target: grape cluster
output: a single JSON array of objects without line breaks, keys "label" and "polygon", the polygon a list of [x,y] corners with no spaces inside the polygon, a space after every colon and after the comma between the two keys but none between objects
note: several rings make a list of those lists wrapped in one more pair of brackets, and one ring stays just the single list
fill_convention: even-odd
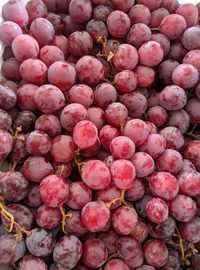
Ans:
[{"label": "grape cluster", "polygon": [[199,270],[200,264],[200,69],[200,4],[179,4],[177,0],[29,0],[25,7],[17,0],[8,0],[2,10],[4,21],[0,26],[0,39],[5,46],[1,71],[4,78],[0,83],[0,270],[93,270]]}]

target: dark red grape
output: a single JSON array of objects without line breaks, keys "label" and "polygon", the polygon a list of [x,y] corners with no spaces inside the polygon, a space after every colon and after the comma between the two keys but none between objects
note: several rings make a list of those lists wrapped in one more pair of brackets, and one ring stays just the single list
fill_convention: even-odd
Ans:
[{"label": "dark red grape", "polygon": [[19,270],[32,270],[36,269],[41,270],[47,270],[47,266],[43,259],[30,255],[26,255],[28,256],[24,256],[22,262],[20,263]]},{"label": "dark red grape", "polygon": [[117,251],[120,257],[125,260],[128,260],[137,256],[140,252],[140,244],[138,240],[132,236],[123,236],[118,239],[117,247]]},{"label": "dark red grape", "polygon": [[168,238],[172,236],[175,232],[176,228],[176,224],[174,219],[170,216],[168,216],[166,220],[162,223],[158,224],[151,222],[147,225],[149,225],[149,232],[152,237],[162,239]]},{"label": "dark red grape", "polygon": [[78,237],[85,235],[88,231],[83,224],[81,220],[81,213],[80,211],[76,211],[70,210],[69,214],[73,215],[72,216],[68,218],[69,217],[66,217],[65,224],[65,230],[69,233],[74,235]]},{"label": "dark red grape", "polygon": [[41,205],[37,210],[36,217],[36,221],[39,227],[43,228],[44,229],[52,229],[56,227],[60,224],[61,220],[61,214],[60,209],[56,208],[51,208],[45,205]]},{"label": "dark red grape", "polygon": [[182,237],[192,243],[198,243],[200,239],[200,218],[198,217],[197,217],[192,220],[193,221],[188,222],[184,222],[180,223],[179,228],[180,233]]},{"label": "dark red grape", "polygon": [[29,23],[32,23],[33,20],[40,17],[46,17],[47,15],[47,8],[45,4],[42,0],[30,0],[26,5],[26,9],[28,13],[29,17]]}]

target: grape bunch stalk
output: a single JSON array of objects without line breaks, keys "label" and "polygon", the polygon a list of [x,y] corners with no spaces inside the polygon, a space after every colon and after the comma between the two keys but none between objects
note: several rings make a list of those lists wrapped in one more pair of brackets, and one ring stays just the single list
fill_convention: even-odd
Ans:
[{"label": "grape bunch stalk", "polygon": [[2,9],[3,21],[0,26],[0,40],[4,47],[0,86],[0,270],[157,270],[199,270],[200,262],[200,25],[200,4],[181,4],[175,0],[29,0],[24,6],[20,0],[7,0]]}]

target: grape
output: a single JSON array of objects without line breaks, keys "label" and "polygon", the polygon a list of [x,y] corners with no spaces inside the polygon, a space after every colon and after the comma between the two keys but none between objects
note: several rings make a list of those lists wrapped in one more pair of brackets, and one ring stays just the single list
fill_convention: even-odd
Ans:
[{"label": "grape", "polygon": [[129,269],[127,265],[128,264],[125,264],[122,260],[118,259],[112,259],[108,262],[107,263],[104,268],[104,270],[127,270]]},{"label": "grape", "polygon": [[187,26],[188,27],[190,27],[196,25],[198,21],[198,16],[199,16],[197,7],[193,4],[189,3],[188,4],[184,4],[180,5],[176,11],[177,14],[182,15],[185,19]]},{"label": "grape", "polygon": [[54,113],[56,112],[63,107],[65,102],[65,98],[63,94],[60,90],[60,89],[53,85],[49,84],[45,84],[40,87],[37,90],[34,96],[34,101],[38,109],[42,111],[44,113]]},{"label": "grape", "polygon": [[14,140],[12,149],[9,155],[9,159],[13,162],[19,163],[19,164],[24,162],[25,160],[29,155],[27,151],[26,152],[25,143],[25,135],[20,134],[20,139]]},{"label": "grape", "polygon": [[98,137],[96,141],[92,146],[87,148],[83,150],[81,150],[81,155],[84,157],[91,157],[98,154],[98,152],[100,149],[100,141]]},{"label": "grape", "polygon": [[118,102],[114,102],[107,107],[105,111],[105,118],[109,124],[114,126],[115,127],[120,127],[123,123],[124,125],[128,117],[128,111],[126,107],[122,104]]},{"label": "grape", "polygon": [[137,5],[133,5],[130,9],[128,15],[130,19],[132,25],[138,23],[142,23],[147,25],[149,24],[151,19],[151,15],[150,11],[147,6],[139,4],[135,4]]},{"label": "grape", "polygon": [[40,51],[40,56],[39,54],[40,60],[42,60],[44,62],[47,67],[48,67],[52,64],[57,61],[63,61],[65,60],[63,52],[57,47],[52,45],[47,45],[43,47],[42,47]]},{"label": "grape", "polygon": [[87,203],[91,202],[92,198],[92,193],[91,189],[86,186],[83,182],[81,182],[77,181],[79,182],[74,182],[70,184],[69,191],[69,196],[67,202],[66,201],[67,206],[75,210],[81,210]]},{"label": "grape", "polygon": [[137,2],[138,4],[142,4],[148,7],[150,11],[151,11],[160,7],[161,4],[161,0],[156,0],[152,2],[150,2],[147,0],[138,0]]},{"label": "grape", "polygon": [[111,164],[110,169],[112,177],[113,182],[115,183],[116,187],[123,190],[128,189],[131,187],[134,182],[134,180],[136,176],[136,171],[134,165],[129,161],[125,159],[118,159]]},{"label": "grape", "polygon": [[[15,82],[8,80],[6,80],[2,82],[1,81],[0,85],[11,89],[16,95],[19,87]],[[4,52],[6,49],[5,47],[5,49]]]},{"label": "grape", "polygon": [[135,270],[155,270],[155,268],[149,265],[142,265]]},{"label": "grape", "polygon": [[10,58],[6,60],[2,63],[1,71],[3,76],[7,79],[13,80],[18,82],[19,81],[21,80],[20,69],[20,62],[15,58]]},{"label": "grape", "polygon": [[[114,199],[119,198],[121,193],[120,189],[117,188],[113,182],[111,182],[109,186],[108,186],[103,190],[98,190],[96,191],[96,195],[95,197],[97,201],[102,201],[106,204],[112,202]],[[121,204],[120,200],[113,203],[111,204],[110,209],[114,209],[121,205]]]},{"label": "grape", "polygon": [[156,9],[152,11],[150,19],[150,23],[149,24],[152,28],[156,28],[160,26],[161,21],[167,16],[169,15],[169,13],[167,9],[161,7],[161,8]]},{"label": "grape", "polygon": [[200,84],[197,84],[195,91],[195,94],[198,99],[200,99]]},{"label": "grape", "polygon": [[138,51],[139,57],[139,63],[146,66],[151,67],[158,65],[162,60],[164,55],[164,51],[162,47],[158,42],[154,41],[148,41],[141,46]]},{"label": "grape", "polygon": [[181,41],[184,47],[189,50],[198,49],[200,48],[200,44],[199,40],[200,34],[199,28],[194,26],[195,27],[191,27],[185,30],[182,36]]},{"label": "grape", "polygon": [[48,175],[47,177],[43,178],[43,179],[40,184],[40,188],[39,189],[41,197],[45,204],[49,207],[53,207],[53,208],[61,206],[62,204],[66,202],[69,196],[69,184],[65,181],[63,177],[55,175]]},{"label": "grape", "polygon": [[200,100],[197,98],[192,98],[194,99],[190,99],[187,103],[185,108],[188,113],[189,114],[191,123],[197,123],[197,125],[200,121],[200,115],[199,110]]},{"label": "grape", "polygon": [[158,72],[159,79],[166,84],[173,84],[172,76],[173,72],[176,68],[177,66],[178,68],[179,64],[177,61],[169,59],[169,60],[164,61],[159,65]]},{"label": "grape", "polygon": [[64,32],[65,36],[68,36],[75,31],[82,30],[84,29],[83,25],[79,23],[76,23],[72,18],[72,16],[68,15],[64,17],[63,20],[64,28]]},{"label": "grape", "polygon": [[142,251],[140,251],[140,253],[136,256],[130,259],[125,261],[128,266],[130,269],[134,269],[142,265],[144,260],[144,255]]},{"label": "grape", "polygon": [[100,82],[104,75],[104,67],[100,61],[94,57],[92,56],[86,56],[88,55],[81,57],[76,64],[76,68],[77,76],[80,82],[83,83],[90,85],[96,85]]},{"label": "grape", "polygon": [[70,210],[70,214],[73,216],[69,218],[66,217],[65,230],[71,234],[72,234],[78,237],[85,235],[88,231],[83,225],[81,219],[81,212],[77,211]]},{"label": "grape", "polygon": [[85,31],[75,31],[69,36],[68,41],[68,49],[71,54],[76,57],[81,57],[89,53],[91,50],[93,46],[93,42],[91,36]]},{"label": "grape", "polygon": [[83,105],[77,103],[73,103],[68,105],[62,110],[60,117],[60,122],[63,128],[70,132],[72,132],[74,128],[75,125],[79,122],[86,119],[88,115],[87,111],[83,106]]},{"label": "grape", "polygon": [[145,121],[146,124],[149,132],[149,134],[156,134],[157,132],[158,131],[156,126],[151,122]]},{"label": "grape", "polygon": [[112,225],[115,231],[119,234],[123,235],[127,235],[131,233],[135,227],[137,223],[138,219],[138,217],[137,213],[134,208],[127,206],[121,206],[114,211],[112,215]]},{"label": "grape", "polygon": [[152,68],[140,65],[138,65],[135,70],[136,73],[138,78],[138,87],[150,87],[153,83],[155,79],[155,72],[153,68],[152,70]]},{"label": "grape", "polygon": [[[149,264],[154,267],[158,268],[164,266],[167,261],[168,257],[168,250],[164,243],[160,240],[156,239],[152,239],[147,241],[144,246],[144,255],[147,262]],[[157,255],[159,254],[160,256]]]},{"label": "grape", "polygon": [[97,107],[89,107],[87,110],[88,120],[94,123],[98,130],[99,130],[104,126],[105,122],[104,116],[104,112],[101,108]]},{"label": "grape", "polygon": [[111,176],[110,172],[105,163],[99,160],[92,159],[94,160],[90,160],[84,163],[81,169],[81,173],[82,181],[90,188],[96,190],[100,190],[104,189],[109,185],[111,180]]},{"label": "grape", "polygon": [[76,124],[73,131],[73,138],[76,144],[77,145],[82,149],[86,149],[94,145],[97,139],[97,130],[96,126],[90,121],[84,120]]},{"label": "grape", "polygon": [[142,180],[137,178],[136,178],[133,183],[131,187],[128,189],[127,189],[125,194],[126,198],[130,201],[136,201],[142,199],[143,195],[144,197],[145,191],[145,186]]},{"label": "grape", "polygon": [[160,131],[160,135],[164,137],[166,140],[166,144],[167,148],[175,149],[176,150],[181,148],[184,144],[184,139],[179,129],[175,128],[177,127],[169,126],[171,127],[166,127],[164,128]]},{"label": "grape", "polygon": [[125,260],[127,260],[137,256],[140,252],[140,245],[139,241],[132,236],[123,236],[118,239],[117,248],[117,249],[119,256]]},{"label": "grape", "polygon": [[178,181],[181,195],[182,194],[184,194],[188,196],[196,196],[200,194],[200,173],[196,171],[186,171],[181,174],[179,174],[178,179]]},{"label": "grape", "polygon": [[151,40],[158,42],[161,46],[164,52],[164,56],[165,56],[169,53],[170,47],[170,41],[165,35],[158,33],[154,34],[152,34]]},{"label": "grape", "polygon": [[200,229],[199,231],[200,225],[200,218],[198,217],[197,217],[192,220],[193,221],[180,223],[179,228],[180,233],[182,237],[192,243],[198,243],[200,239]]},{"label": "grape", "polygon": [[20,74],[23,79],[28,83],[39,85],[43,84],[46,81],[47,77],[47,66],[40,60],[31,58],[26,60],[21,64],[20,69]]},{"label": "grape", "polygon": [[14,23],[16,22],[8,21],[4,21],[0,26],[0,40],[6,45],[10,47],[14,39],[18,36],[22,34],[22,31],[18,24]]},{"label": "grape", "polygon": [[39,193],[39,186],[37,185],[32,185],[34,186],[29,186],[28,195],[27,193],[27,198],[28,204],[32,207],[38,208],[38,207],[42,205],[42,200]]},{"label": "grape", "polygon": [[24,255],[26,248],[23,240],[16,241],[15,236],[11,234],[5,234],[0,237],[0,265],[5,264],[12,264],[18,260]]},{"label": "grape", "polygon": [[92,4],[90,0],[84,1],[86,0],[71,0],[69,6],[69,14],[76,23],[83,23],[89,20],[92,14]]},{"label": "grape", "polygon": [[186,22],[183,16],[182,16],[178,14],[171,14],[173,15],[169,15],[165,17],[164,17],[160,24],[160,26],[159,28],[161,33],[168,37],[171,40],[175,40],[179,38],[183,33],[187,26],[186,27]]},{"label": "grape", "polygon": [[112,59],[114,65],[116,69],[120,71],[125,70],[131,70],[136,67],[136,66],[138,62],[138,54],[136,49],[132,46],[128,44],[121,44],[116,50]]},{"label": "grape", "polygon": [[64,12],[66,13],[68,9],[69,3],[69,1],[67,0],[43,0],[43,1],[47,7],[49,11],[57,13],[57,12],[59,13],[60,11],[60,13]]},{"label": "grape", "polygon": [[[12,215],[13,215],[15,222],[21,226],[23,228],[27,230],[30,230],[33,224],[33,220],[34,218],[32,214],[27,207],[24,206],[19,204],[10,204],[6,206],[6,210]],[[5,218],[3,214],[1,214],[1,218],[2,222],[6,228],[9,228],[11,225],[11,223]],[[12,232],[17,232],[18,228],[14,225]]]},{"label": "grape", "polygon": [[196,215],[197,207],[195,201],[189,197],[186,197],[188,196],[178,194],[174,199],[169,202],[169,206],[170,214],[177,220],[183,222],[188,222],[192,220]]},{"label": "grape", "polygon": [[31,24],[34,19],[41,17],[46,17],[47,15],[47,8],[45,4],[44,5],[43,1],[39,0],[30,0],[26,5],[26,9],[28,13],[29,17],[29,23]]},{"label": "grape", "polygon": [[32,132],[27,135],[25,141],[25,145],[27,152],[31,154],[36,156],[41,155],[43,155],[49,152],[50,149],[52,144],[51,140],[47,134],[41,131],[40,131],[37,130]]},{"label": "grape", "polygon": [[179,3],[178,0],[162,0],[161,5],[161,7],[166,8],[169,12],[170,13],[174,13],[177,9],[179,7]]},{"label": "grape", "polygon": [[192,50],[188,52],[183,59],[183,63],[186,64],[190,64],[197,68],[197,69],[200,73],[200,67],[199,63],[200,55],[200,50]]},{"label": "grape", "polygon": [[27,179],[33,182],[41,182],[42,179],[47,176],[53,173],[53,168],[51,164],[43,157],[35,156],[36,157],[33,156],[29,157],[25,160],[25,161],[22,168],[23,174]]},{"label": "grape", "polygon": [[188,114],[185,110],[182,109],[177,111],[172,111],[168,112],[168,120],[166,125],[169,126],[173,126],[177,128],[181,131],[182,134],[186,132],[188,130],[190,123],[190,118]]},{"label": "grape", "polygon": [[137,78],[137,74],[134,72],[130,70],[123,70],[115,75],[114,82],[116,86],[116,87],[119,91],[127,93],[127,92],[131,92],[137,88],[138,84]]},{"label": "grape", "polygon": [[149,230],[148,226],[144,220],[145,219],[139,218],[137,223],[132,233],[133,236],[141,243],[145,241],[149,234]]},{"label": "grape", "polygon": [[16,130],[18,128],[16,127],[21,127],[22,131],[22,132],[26,133],[32,131],[36,120],[36,115],[30,111],[26,110],[25,110],[23,111],[22,111],[17,114],[15,119],[13,119],[14,121],[13,125]]},{"label": "grape", "polygon": [[190,161],[186,159],[183,159],[183,166],[181,171],[179,172],[180,174],[186,171],[195,171],[196,169],[193,163]]},{"label": "grape", "polygon": [[112,10],[113,9],[109,6],[102,4],[97,5],[96,7],[94,7],[93,11],[93,15],[94,19],[101,21],[106,22],[107,18],[111,12]]},{"label": "grape", "polygon": [[49,83],[54,85],[60,89],[62,91],[68,90],[75,84],[76,80],[76,71],[74,67],[69,63],[64,61],[56,61],[49,67],[48,74],[48,79]]},{"label": "grape", "polygon": [[30,36],[25,34],[20,34],[22,35],[19,35],[13,40],[12,45],[12,49],[13,53],[17,60],[22,61],[26,60],[30,58],[37,58],[37,57],[39,53],[39,46],[37,42],[34,38]]},{"label": "grape", "polygon": [[49,255],[53,252],[53,247],[54,249],[55,242],[54,238],[52,234],[48,232],[43,229],[38,228],[34,228],[36,229],[31,230],[31,235],[26,238],[26,245],[30,253],[35,256],[41,257],[45,257]]},{"label": "grape", "polygon": [[35,123],[35,129],[38,130],[42,131],[46,133],[51,137],[55,137],[59,135],[60,135],[61,131],[61,126],[59,120],[55,115],[51,114],[44,114],[39,117],[38,118]]},{"label": "grape", "polygon": [[55,31],[55,34],[62,34],[62,33],[64,29],[64,25],[63,20],[61,16],[57,14],[49,12],[46,18],[53,26]]},{"label": "grape", "polygon": [[68,39],[63,35],[56,35],[55,34],[54,39],[51,45],[55,45],[57,47],[63,52],[64,56],[67,56],[68,54]]},{"label": "grape", "polygon": [[165,151],[166,147],[166,141],[164,137],[158,134],[150,134],[147,138],[147,140],[139,147],[140,151],[143,151],[149,154],[154,158],[157,158]]},{"label": "grape", "polygon": [[47,19],[43,18],[37,18],[33,20],[30,26],[30,30],[29,31],[30,35],[34,37],[37,41],[41,48],[42,47],[46,45],[50,45],[52,42],[54,38],[55,32],[53,25]]},{"label": "grape", "polygon": [[146,42],[150,41],[151,37],[151,31],[149,27],[146,24],[142,23],[135,23],[130,29],[130,30],[127,35],[127,43],[131,44],[133,46],[138,49],[140,46]]},{"label": "grape", "polygon": [[108,31],[106,26],[104,22],[97,20],[93,19],[91,20],[87,23],[86,30],[92,38],[94,42],[98,42],[100,36],[100,38],[104,37],[102,38],[107,38],[108,36]]},{"label": "grape", "polygon": [[29,17],[28,13],[26,9],[22,4],[22,3],[16,0],[11,0],[4,4],[2,8],[2,14],[5,21],[10,21],[14,22],[20,26],[21,28],[26,27],[29,21]]},{"label": "grape", "polygon": [[200,142],[198,140],[194,140],[190,142],[186,145],[184,152],[184,155],[188,160],[192,162],[197,169],[198,171],[200,168],[200,154],[199,156]]},{"label": "grape", "polygon": [[171,174],[166,172],[155,172],[150,178],[149,182],[149,186],[152,193],[156,196],[160,197],[165,200],[171,200],[177,196],[179,189],[179,183],[175,177]]},{"label": "grape", "polygon": [[31,84],[24,84],[23,86],[19,87],[17,94],[18,103],[21,108],[23,109],[32,110],[30,111],[35,111],[37,110],[36,105],[34,101],[34,96],[38,87],[37,85]]},{"label": "grape", "polygon": [[19,270],[34,270],[35,268],[39,270],[47,270],[47,266],[43,259],[41,259],[37,257],[35,257],[31,255],[26,255],[25,257],[24,255],[22,262],[20,263]]},{"label": "grape", "polygon": [[147,202],[146,209],[147,217],[153,222],[158,224],[162,223],[167,219],[169,212],[167,204],[161,199],[159,198],[153,198]]},{"label": "grape", "polygon": [[71,174],[72,168],[71,163],[59,163],[53,162],[54,174],[59,175],[65,178],[66,178]]},{"label": "grape", "polygon": [[9,113],[1,109],[0,110],[0,124],[1,130],[5,130],[5,131],[9,129],[11,127],[12,123],[12,119]]},{"label": "grape", "polygon": [[181,61],[181,63],[183,59],[187,52],[187,51],[184,47],[181,42],[175,41],[177,42],[172,43],[170,49],[169,54],[169,58],[171,58],[177,61]]},{"label": "grape", "polygon": [[136,170],[136,176],[141,178],[149,176],[154,170],[155,165],[153,160],[151,156],[148,154],[144,152],[138,152],[133,155],[133,156],[130,160],[133,164]]},{"label": "grape", "polygon": [[0,188],[2,197],[7,200],[11,202],[17,202],[25,198],[27,194],[28,190],[28,182],[20,172],[11,171],[7,171],[1,179],[0,184]]},{"label": "grape", "polygon": [[128,15],[124,12],[119,10],[115,10],[110,13],[107,19],[107,27],[109,32],[113,37],[117,38],[121,38],[125,36],[129,30],[131,25],[130,19],[129,19]]},{"label": "grape", "polygon": [[156,165],[158,171],[163,171],[168,172],[172,174],[178,174],[181,170],[183,166],[183,160],[181,155],[178,151],[171,149],[166,149],[159,157],[157,160]]},{"label": "grape", "polygon": [[117,246],[118,236],[116,232],[112,229],[107,230],[109,231],[101,232],[99,233],[98,236],[99,239],[105,243],[103,244],[105,244],[109,254],[111,254],[117,251]]},{"label": "grape", "polygon": [[191,260],[192,265],[194,269],[194,270],[198,270],[199,262],[199,254],[194,254],[196,255],[192,255]]},{"label": "grape", "polygon": [[187,97],[184,90],[180,87],[176,85],[169,85],[171,86],[166,86],[161,92],[159,96],[159,101],[161,106],[168,110],[172,110],[172,111],[181,109],[182,108],[186,105],[187,99]]},{"label": "grape", "polygon": [[17,99],[16,95],[10,88],[3,86],[0,85],[0,108],[6,110],[8,110],[14,107],[16,103]]},{"label": "grape", "polygon": [[111,141],[110,146],[110,151],[114,158],[119,159],[129,159],[134,155],[135,151],[135,145],[133,141],[127,137],[123,136],[118,136]]},{"label": "grape", "polygon": [[82,105],[86,108],[90,107],[92,104],[94,100],[94,94],[92,88],[84,84],[76,84],[69,89],[68,94],[69,103],[78,103]]},{"label": "grape", "polygon": [[119,46],[120,46],[121,42],[117,39],[108,39],[106,43],[107,49],[114,53]]},{"label": "grape", "polygon": [[150,108],[147,112],[147,120],[151,122],[156,125],[156,127],[162,126],[166,123],[168,118],[167,111],[163,108],[160,106],[154,106]]},{"label": "grape", "polygon": [[125,126],[124,129],[124,135],[128,137],[133,140],[133,141],[137,147],[143,144],[147,138],[149,133],[147,126],[144,121],[143,121],[139,119],[133,119],[129,121],[128,121]]},{"label": "grape", "polygon": [[166,220],[162,223],[158,224],[151,222],[147,225],[149,225],[149,231],[151,236],[155,238],[163,239],[171,237],[175,232],[176,228],[176,224],[174,219],[170,216],[168,216]]},{"label": "grape", "polygon": [[52,229],[59,225],[61,221],[61,214],[59,209],[57,208],[51,208],[45,205],[41,205],[43,206],[38,207],[36,214],[36,221],[39,227],[43,228],[44,229]]},{"label": "grape", "polygon": [[99,132],[99,137],[102,147],[106,149],[107,150],[109,150],[110,144],[112,140],[120,135],[120,133],[118,129],[110,125],[105,125]]},{"label": "grape", "polygon": [[87,268],[88,270],[88,267],[97,268],[101,267],[107,260],[108,258],[108,252],[106,246],[103,241],[100,240],[96,238],[91,238],[89,239],[83,243],[83,249],[82,260],[85,266],[87,266]]}]

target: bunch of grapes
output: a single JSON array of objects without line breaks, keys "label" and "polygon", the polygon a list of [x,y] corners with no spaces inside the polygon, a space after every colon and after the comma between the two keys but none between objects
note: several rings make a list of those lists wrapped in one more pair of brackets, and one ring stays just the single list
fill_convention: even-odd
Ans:
[{"label": "bunch of grapes", "polygon": [[177,0],[29,0],[25,7],[19,0],[9,0],[1,9],[4,21],[0,26],[0,39],[5,47],[1,72],[4,78],[0,83],[0,270],[92,270],[199,270],[200,264],[200,75],[200,4],[179,4]]}]

